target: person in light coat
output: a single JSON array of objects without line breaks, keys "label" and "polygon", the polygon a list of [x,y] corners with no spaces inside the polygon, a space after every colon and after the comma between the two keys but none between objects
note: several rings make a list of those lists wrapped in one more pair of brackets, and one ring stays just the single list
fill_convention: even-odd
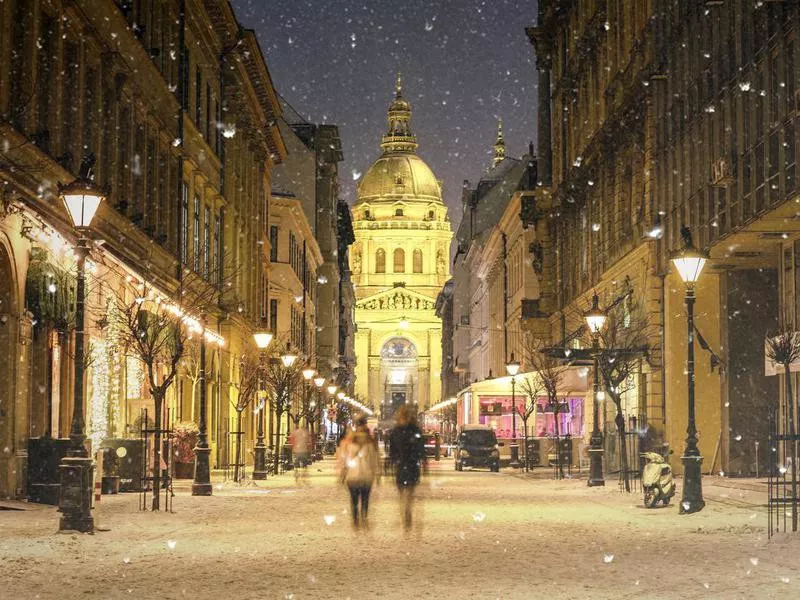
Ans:
[{"label": "person in light coat", "polygon": [[353,523],[353,527],[357,529],[369,527],[367,521],[370,494],[373,484],[380,479],[381,472],[378,445],[368,430],[366,417],[362,416],[356,419],[355,429],[349,432],[340,445],[337,456],[337,469],[341,480],[349,490]]}]

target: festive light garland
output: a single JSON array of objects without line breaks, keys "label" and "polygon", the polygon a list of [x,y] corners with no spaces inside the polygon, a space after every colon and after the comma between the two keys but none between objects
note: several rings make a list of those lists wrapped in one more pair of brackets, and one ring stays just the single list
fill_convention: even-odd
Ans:
[{"label": "festive light garland", "polygon": [[93,440],[93,447],[99,447],[100,442],[109,435],[109,391],[110,365],[108,345],[106,341],[91,337],[90,347],[91,357],[91,374],[92,392],[90,400],[90,432],[88,437]]}]

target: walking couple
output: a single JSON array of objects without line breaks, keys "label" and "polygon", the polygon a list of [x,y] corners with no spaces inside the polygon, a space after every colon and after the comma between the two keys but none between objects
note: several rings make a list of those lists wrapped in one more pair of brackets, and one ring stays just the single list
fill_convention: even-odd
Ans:
[{"label": "walking couple", "polygon": [[[354,528],[368,528],[367,517],[371,490],[374,483],[380,481],[381,473],[381,464],[377,442],[369,432],[366,417],[362,416],[356,419],[355,429],[349,432],[340,445],[337,457],[337,467],[342,481],[350,492],[351,508]],[[421,478],[421,467],[424,460],[424,443],[421,432],[416,422],[416,414],[410,406],[402,405],[396,413],[396,425],[389,435],[390,458],[393,463],[396,483],[401,499],[404,528],[410,530],[412,522],[414,492]]]}]

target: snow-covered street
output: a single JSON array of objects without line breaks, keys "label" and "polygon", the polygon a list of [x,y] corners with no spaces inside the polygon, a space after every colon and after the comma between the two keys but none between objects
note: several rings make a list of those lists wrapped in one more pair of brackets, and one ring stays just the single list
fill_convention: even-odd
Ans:
[{"label": "snow-covered street", "polygon": [[698,514],[680,517],[676,508],[644,510],[639,495],[622,495],[613,481],[605,488],[587,488],[583,479],[558,481],[528,478],[505,469],[499,475],[482,471],[454,472],[451,460],[433,464],[421,490],[417,524],[410,534],[401,530],[394,486],[385,478],[374,494],[370,532],[352,531],[344,492],[337,484],[329,459],[312,467],[307,486],[297,486],[291,473],[245,487],[217,484],[213,497],[191,497],[184,481],[174,500],[175,514],[137,512],[137,495],[104,496],[95,512],[99,526],[110,529],[92,535],[56,534],[57,514],[52,506],[24,505],[28,510],[0,510],[0,595],[4,598],[294,598],[436,598],[759,598],[796,597],[800,588],[800,535],[767,539],[764,494],[729,485],[733,482],[706,479],[707,508]]}]

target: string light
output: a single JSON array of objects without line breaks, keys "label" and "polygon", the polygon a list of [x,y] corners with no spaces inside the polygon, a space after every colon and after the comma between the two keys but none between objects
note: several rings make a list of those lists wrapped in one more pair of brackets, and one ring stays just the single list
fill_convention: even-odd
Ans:
[{"label": "string light", "polygon": [[91,377],[92,391],[90,401],[90,433],[88,437],[92,439],[94,447],[99,447],[100,442],[109,435],[109,406],[110,396],[109,391],[110,365],[108,343],[103,340],[91,338]]}]

